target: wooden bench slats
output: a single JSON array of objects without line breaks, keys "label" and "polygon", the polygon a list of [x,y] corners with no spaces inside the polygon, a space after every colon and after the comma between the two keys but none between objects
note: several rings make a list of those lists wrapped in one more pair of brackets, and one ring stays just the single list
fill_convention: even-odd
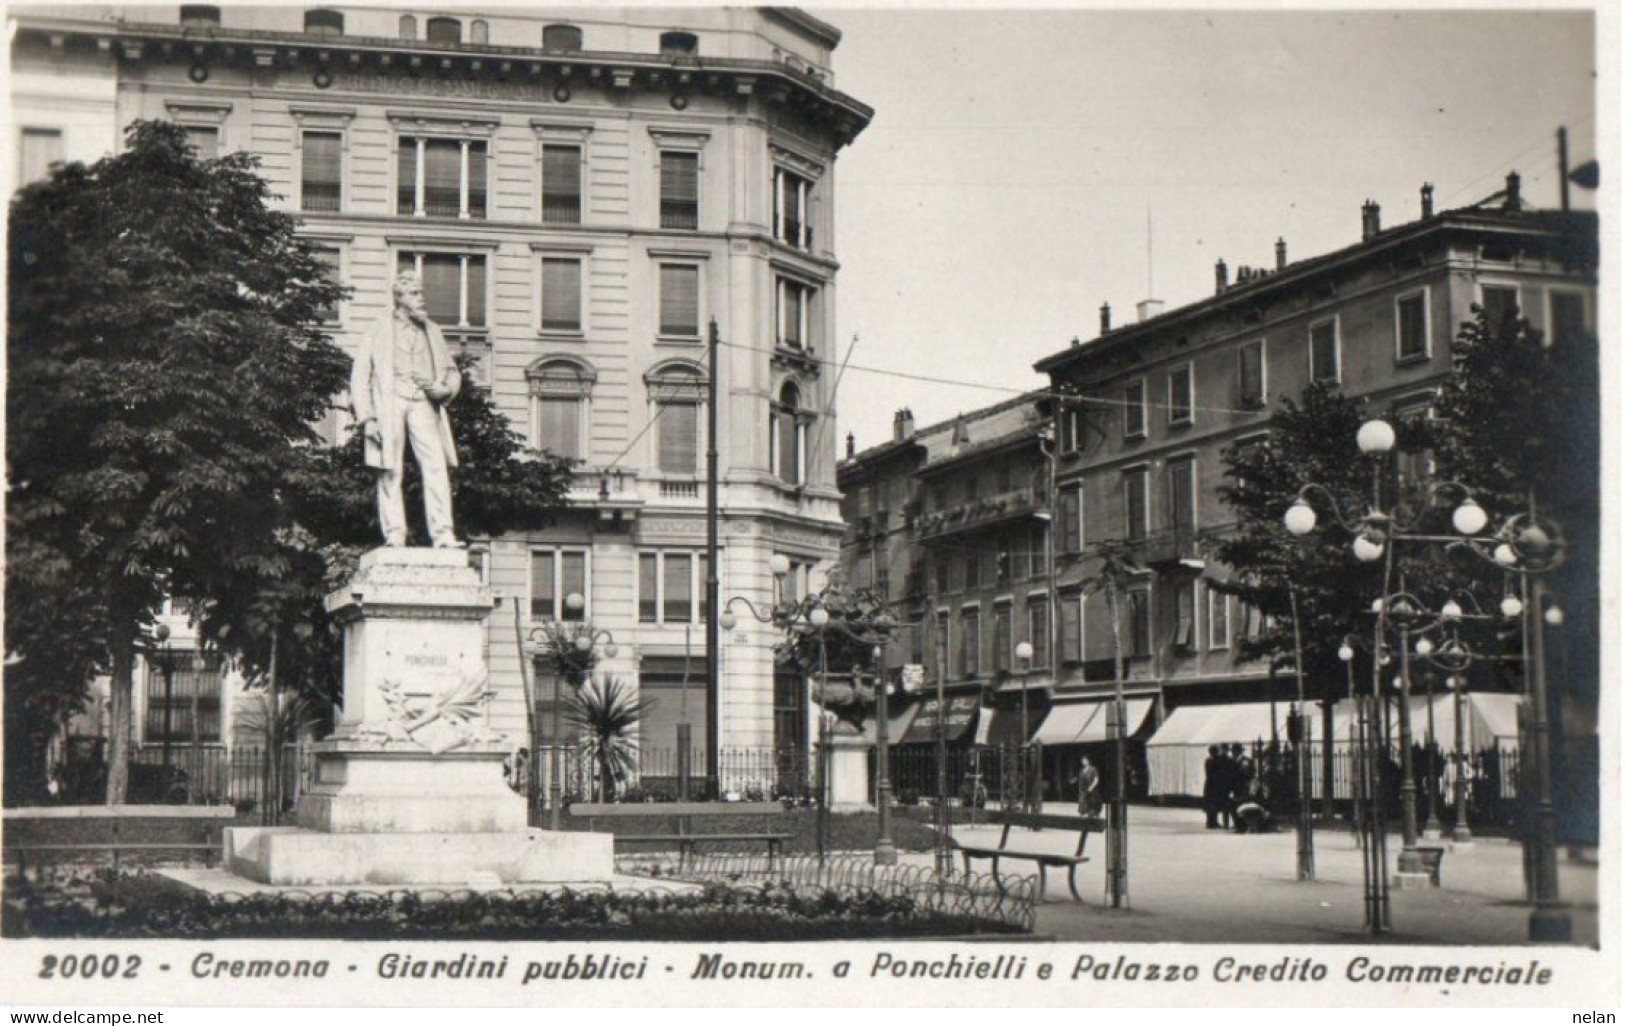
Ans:
[{"label": "wooden bench slats", "polygon": [[571,816],[585,818],[590,828],[595,829],[599,820],[666,820],[672,832],[661,834],[616,834],[616,843],[676,845],[681,864],[686,864],[699,844],[711,842],[761,843],[766,845],[770,861],[781,854],[783,844],[792,837],[792,833],[761,830],[703,832],[695,829],[693,821],[696,817],[711,817],[727,819],[755,818],[765,826],[775,818],[787,815],[788,810],[780,803],[720,803],[649,803],[624,805],[609,803],[576,803],[569,808]]},{"label": "wooden bench slats", "polygon": [[[1081,901],[1075,878],[1077,866],[1090,860],[1084,854],[1089,833],[1106,831],[1104,818],[1025,813],[1012,811],[995,815],[992,822],[1002,827],[998,845],[954,842],[962,855],[968,877],[972,859],[989,858],[996,885],[1002,890],[1003,884],[998,872],[999,859],[1009,858],[1035,862],[1038,866],[1038,900],[1042,901],[1044,892],[1044,870],[1051,866],[1068,868],[1068,884],[1075,900]],[[1022,848],[1019,843],[1024,834],[1016,834],[1016,845],[1012,846],[1012,830],[1028,830],[1039,832],[1046,829],[1063,832],[1075,832],[1078,840],[1074,853],[1039,850],[1033,847]]]}]

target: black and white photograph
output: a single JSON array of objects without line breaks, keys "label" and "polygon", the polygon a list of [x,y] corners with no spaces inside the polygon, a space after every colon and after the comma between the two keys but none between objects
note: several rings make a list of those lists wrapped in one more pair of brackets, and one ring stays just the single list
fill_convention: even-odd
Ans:
[{"label": "black and white photograph", "polygon": [[1600,1024],[1621,1006],[1619,840],[1618,412],[1619,14],[1604,4],[1157,6],[620,6],[12,3],[8,5],[2,167],[7,211],[1,1000],[14,1021],[162,1023],[165,1010],[340,1008],[377,1022],[386,1008],[520,1014],[567,1006],[1084,1007],[1118,1022],[1134,1006],[1396,1008],[1410,1020],[1534,1006]]}]

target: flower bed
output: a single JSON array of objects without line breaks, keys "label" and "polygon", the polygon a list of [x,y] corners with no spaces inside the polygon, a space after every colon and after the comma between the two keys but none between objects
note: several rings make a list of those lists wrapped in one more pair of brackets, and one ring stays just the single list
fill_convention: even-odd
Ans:
[{"label": "flower bed", "polygon": [[0,933],[7,937],[188,938],[286,938],[355,939],[791,941],[1022,933],[1021,926],[968,911],[931,906],[905,893],[887,893],[871,888],[822,888],[815,891],[772,881],[754,885],[712,882],[690,892],[566,889],[555,891],[428,891],[373,893],[207,895],[150,873],[101,870],[26,881],[16,877],[6,880]]}]

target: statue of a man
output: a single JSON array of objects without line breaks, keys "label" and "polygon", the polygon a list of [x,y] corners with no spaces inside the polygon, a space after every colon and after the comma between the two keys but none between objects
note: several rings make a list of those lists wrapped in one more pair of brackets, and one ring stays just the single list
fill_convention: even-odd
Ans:
[{"label": "statue of a man", "polygon": [[458,463],[446,405],[460,390],[461,378],[440,329],[426,314],[421,281],[414,273],[402,273],[393,282],[394,315],[380,322],[369,335],[352,367],[351,394],[355,417],[363,429],[366,465],[377,470],[377,498],[379,518],[386,545],[405,546],[407,534],[402,488],[405,443],[409,440],[422,476],[427,526],[434,547],[461,547],[454,533],[448,468]]}]

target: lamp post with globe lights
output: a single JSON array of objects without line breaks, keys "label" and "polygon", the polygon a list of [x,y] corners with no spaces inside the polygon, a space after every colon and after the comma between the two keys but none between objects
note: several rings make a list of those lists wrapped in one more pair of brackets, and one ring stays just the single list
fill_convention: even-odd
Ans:
[{"label": "lamp post with globe lights", "polygon": [[[1357,560],[1368,563],[1383,560],[1383,596],[1371,607],[1378,617],[1374,645],[1379,649],[1390,628],[1397,628],[1400,635],[1399,712],[1403,848],[1398,861],[1398,873],[1407,878],[1426,874],[1425,864],[1417,845],[1415,781],[1411,771],[1410,676],[1410,633],[1422,624],[1424,606],[1404,590],[1391,594],[1395,573],[1394,543],[1405,541],[1461,543],[1481,533],[1488,524],[1488,515],[1464,485],[1451,481],[1427,482],[1421,504],[1411,507],[1396,501],[1388,510],[1382,507],[1384,465],[1398,441],[1393,425],[1382,419],[1371,419],[1359,426],[1355,441],[1360,452],[1372,460],[1372,495],[1365,512],[1357,517],[1344,513],[1337,495],[1319,484],[1305,484],[1282,518],[1288,532],[1301,537],[1317,529],[1319,515],[1309,499],[1317,498],[1343,529],[1353,534],[1352,551]],[[1456,536],[1439,536],[1412,532],[1445,497],[1454,493],[1461,497],[1450,517]],[[1381,659],[1373,660],[1374,691],[1380,693]]]},{"label": "lamp post with globe lights", "polygon": [[[1382,813],[1381,780],[1378,770],[1379,746],[1374,716],[1380,702],[1380,671],[1373,675],[1372,695],[1357,694],[1353,664],[1358,640],[1354,635],[1346,635],[1337,652],[1338,659],[1344,663],[1349,695],[1357,710],[1355,749],[1357,763],[1355,784],[1356,834],[1362,841],[1365,916],[1367,926],[1373,935],[1381,935],[1391,931],[1391,913],[1386,863],[1386,829]],[[1373,657],[1373,662],[1381,664],[1380,650]]]},{"label": "lamp post with globe lights", "polygon": [[538,675],[545,664],[551,663],[553,671],[553,726],[549,765],[549,830],[562,830],[563,782],[564,773],[562,727],[563,704],[562,685],[567,679],[576,694],[584,686],[601,653],[611,660],[619,653],[612,634],[608,629],[595,630],[590,623],[581,618],[585,608],[585,597],[573,591],[563,599],[567,621],[546,624],[531,631],[530,638]]}]

